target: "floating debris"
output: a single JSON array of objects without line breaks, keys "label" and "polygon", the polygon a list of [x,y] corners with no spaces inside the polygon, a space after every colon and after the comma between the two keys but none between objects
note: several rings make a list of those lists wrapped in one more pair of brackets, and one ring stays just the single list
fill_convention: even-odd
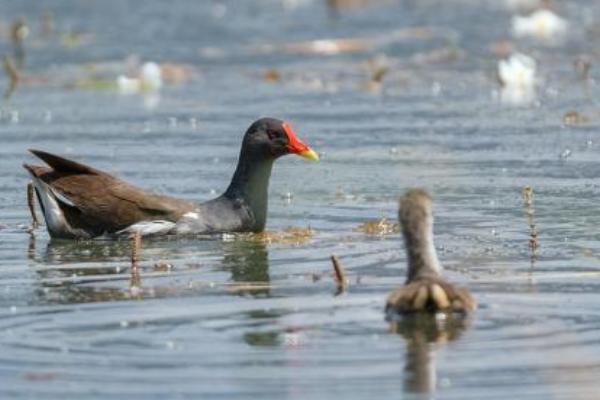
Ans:
[{"label": "floating debris", "polygon": [[567,21],[555,14],[551,10],[543,9],[534,12],[528,16],[524,17],[520,16],[514,16],[512,22],[512,28],[513,34],[517,37],[531,37],[543,40],[549,40],[556,39],[566,34],[568,26]]},{"label": "floating debris", "polygon": [[267,70],[266,70],[263,76],[263,78],[266,82],[275,83],[281,81],[281,74],[275,69],[269,69]]},{"label": "floating debris", "polygon": [[196,74],[196,69],[192,66],[187,64],[173,63],[161,63],[159,67],[160,67],[160,75],[164,81],[175,85],[179,85],[188,82],[193,79]]},{"label": "floating debris", "polygon": [[[448,37],[450,32],[444,31],[436,31],[428,27],[416,27],[391,31],[381,35],[371,37],[351,38],[325,38],[306,41],[280,44],[266,44],[248,48],[249,54],[268,54],[281,53],[311,55],[336,55],[350,53],[356,53],[386,46],[400,41],[423,40],[432,39],[436,37]],[[223,57],[228,54],[223,50],[211,48],[200,49],[202,55],[214,57],[216,53],[219,57]]]},{"label": "floating debris", "polygon": [[337,256],[332,254],[331,259],[334,271],[334,277],[338,290],[338,294],[344,292],[347,286],[347,281],[346,277],[345,272]]},{"label": "floating debris", "polygon": [[173,270],[174,266],[173,264],[163,261],[159,261],[153,265],[153,269],[158,272],[169,272]]},{"label": "floating debris", "polygon": [[367,62],[367,66],[370,76],[368,80],[361,85],[362,89],[367,92],[375,94],[380,94],[383,87],[383,81],[390,71],[389,60],[384,56],[379,56]]},{"label": "floating debris", "polygon": [[497,56],[502,57],[507,57],[511,54],[515,52],[515,45],[512,41],[508,40],[500,40],[490,44],[489,49],[491,53]]},{"label": "floating debris", "polygon": [[580,113],[576,111],[568,111],[570,112],[566,112],[562,117],[562,120],[563,124],[573,126],[583,125],[589,123],[591,119],[587,116]]},{"label": "floating debris", "polygon": [[400,226],[398,223],[392,222],[385,218],[378,220],[368,221],[358,226],[355,230],[366,234],[373,235],[380,235],[395,234],[400,232]]},{"label": "floating debris", "polygon": [[573,63],[575,69],[580,79],[584,81],[589,81],[589,73],[592,66],[592,62],[590,57],[586,55],[580,55]]},{"label": "floating debris", "polygon": [[565,160],[569,158],[572,154],[572,152],[570,148],[565,148],[567,149],[563,150],[559,156],[560,159]]}]

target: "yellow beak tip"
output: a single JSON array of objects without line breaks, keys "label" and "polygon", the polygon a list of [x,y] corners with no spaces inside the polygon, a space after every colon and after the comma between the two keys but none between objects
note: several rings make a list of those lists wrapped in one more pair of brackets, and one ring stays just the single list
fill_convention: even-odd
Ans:
[{"label": "yellow beak tip", "polygon": [[318,155],[314,150],[310,149],[307,150],[297,154],[302,157],[313,161],[317,161],[319,160],[319,156]]}]

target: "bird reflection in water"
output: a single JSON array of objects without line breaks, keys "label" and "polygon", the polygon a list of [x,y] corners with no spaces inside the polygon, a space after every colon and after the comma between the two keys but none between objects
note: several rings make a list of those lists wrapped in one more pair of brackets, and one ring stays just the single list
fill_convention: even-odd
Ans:
[{"label": "bird reflection in water", "polygon": [[[165,285],[156,285],[160,278],[170,273],[173,265],[155,260],[140,263],[136,269],[131,266],[131,243],[127,241],[93,241],[50,240],[47,244],[45,251],[37,248],[35,236],[31,235],[28,251],[28,258],[36,264],[35,272],[40,278],[40,292],[41,301],[53,303],[82,303],[117,300],[126,300],[134,298],[173,296],[189,292],[189,287],[172,286],[174,280],[168,279]],[[185,243],[160,240],[142,240],[142,247],[149,253],[170,259],[177,258],[189,259],[190,252],[213,253],[224,254],[220,266],[231,274],[230,282],[216,286],[218,291],[225,290],[236,295],[245,294],[260,297],[270,296],[270,280],[268,272],[268,252],[265,244],[258,241],[238,239],[231,241],[220,241],[213,240],[191,240]],[[175,261],[175,270],[182,272],[198,268],[205,264],[179,262]],[[141,287],[144,276],[149,270],[153,280],[146,282],[147,287]],[[200,291],[216,285],[198,280]],[[130,283],[125,290],[122,283],[125,279]]]},{"label": "bird reflection in water", "polygon": [[459,338],[464,331],[469,327],[470,321],[468,317],[462,314],[450,313],[440,313],[436,314],[424,313],[415,313],[400,317],[396,320],[390,320],[390,328],[391,332],[399,334],[405,339],[407,344],[405,361],[404,388],[406,392],[414,393],[433,394],[438,384],[436,370],[436,352],[439,347]]},{"label": "bird reflection in water", "polygon": [[264,242],[251,240],[234,240],[227,242],[223,242],[223,251],[222,268],[231,273],[231,280],[236,283],[230,287],[230,290],[236,293],[254,296],[255,297],[270,297],[270,278],[268,269],[269,265],[268,260],[268,251]]},{"label": "bird reflection in water", "polygon": [[[130,264],[131,247],[128,241],[78,241],[50,240],[42,254],[37,253],[35,236],[31,234],[28,252],[28,256],[31,261],[42,264],[43,268],[36,268],[35,272],[40,278],[40,287],[37,292],[41,301],[54,304],[84,303],[141,298],[141,280],[139,268],[132,268]],[[127,290],[112,284],[116,281],[121,281],[126,279],[130,280]]]}]

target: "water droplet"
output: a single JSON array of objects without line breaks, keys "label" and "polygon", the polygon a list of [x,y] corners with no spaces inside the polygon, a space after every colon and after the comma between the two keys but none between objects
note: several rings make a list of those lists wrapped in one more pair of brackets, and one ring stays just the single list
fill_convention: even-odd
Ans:
[{"label": "water droplet", "polygon": [[10,113],[10,122],[13,123],[19,123],[20,118],[19,117],[19,111],[15,110],[11,110]]},{"label": "water droplet", "polygon": [[436,97],[440,95],[442,90],[442,87],[440,83],[438,82],[434,82],[431,87],[431,94]]},{"label": "water droplet", "polygon": [[11,306],[10,308],[10,312],[11,314],[15,314],[17,311],[17,307],[15,306]]},{"label": "water droplet", "polygon": [[127,328],[129,326],[129,322],[124,320],[122,321],[120,321],[120,326],[123,328]]},{"label": "water droplet", "polygon": [[570,157],[572,155],[572,151],[568,148],[567,148],[560,154],[560,158],[562,159],[566,159]]},{"label": "water droplet", "polygon": [[289,203],[291,202],[293,198],[293,194],[292,193],[288,191],[280,194],[281,199]]}]

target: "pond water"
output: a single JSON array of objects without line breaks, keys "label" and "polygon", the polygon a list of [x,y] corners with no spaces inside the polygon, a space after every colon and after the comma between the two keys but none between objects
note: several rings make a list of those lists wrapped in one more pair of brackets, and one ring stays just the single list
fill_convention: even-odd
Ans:
[{"label": "pond water", "polygon": [[[30,25],[23,78],[14,95],[1,106],[0,129],[0,398],[20,399],[285,398],[443,398],[596,399],[600,369],[600,255],[598,206],[600,163],[597,128],[600,117],[596,83],[599,4],[590,0],[555,3],[557,13],[569,19],[568,36],[559,42],[511,38],[511,13],[502,2],[469,0],[377,1],[336,11],[318,0],[169,2],[97,1],[0,2],[3,29],[22,15]],[[51,242],[43,227],[30,234],[26,195],[27,176],[20,164],[33,161],[26,149],[37,148],[66,155],[122,177],[139,186],[186,199],[207,200],[226,188],[234,169],[243,132],[254,119],[267,115],[285,119],[322,157],[318,164],[291,156],[277,161],[271,180],[268,231],[279,233],[290,227],[313,229],[308,240],[267,242],[242,236],[142,242],[139,290],[131,290],[128,242]],[[382,314],[387,293],[405,281],[405,255],[399,234],[369,235],[358,229],[365,221],[396,218],[398,195],[415,186],[427,188],[434,196],[436,246],[450,280],[471,289],[481,306],[468,320],[415,320],[391,328]],[[504,104],[495,75],[502,39],[537,59],[540,81],[530,104]],[[99,83],[128,71],[126,59],[134,53],[141,59],[175,64],[186,82],[166,85],[158,94],[123,95]],[[528,185],[534,189],[535,220],[540,246],[534,259],[529,249],[529,228],[521,190]],[[337,294],[329,256],[338,254],[350,281],[347,292]],[[593,60],[589,78],[582,82],[572,64],[581,53]],[[370,80],[375,64],[389,69],[380,87]],[[42,36],[39,19],[50,10],[54,29]],[[584,116],[581,124],[563,124],[563,114],[574,110]],[[4,34],[0,43],[3,53],[12,53],[10,39]],[[306,43],[312,40],[337,38],[351,41]]]}]

